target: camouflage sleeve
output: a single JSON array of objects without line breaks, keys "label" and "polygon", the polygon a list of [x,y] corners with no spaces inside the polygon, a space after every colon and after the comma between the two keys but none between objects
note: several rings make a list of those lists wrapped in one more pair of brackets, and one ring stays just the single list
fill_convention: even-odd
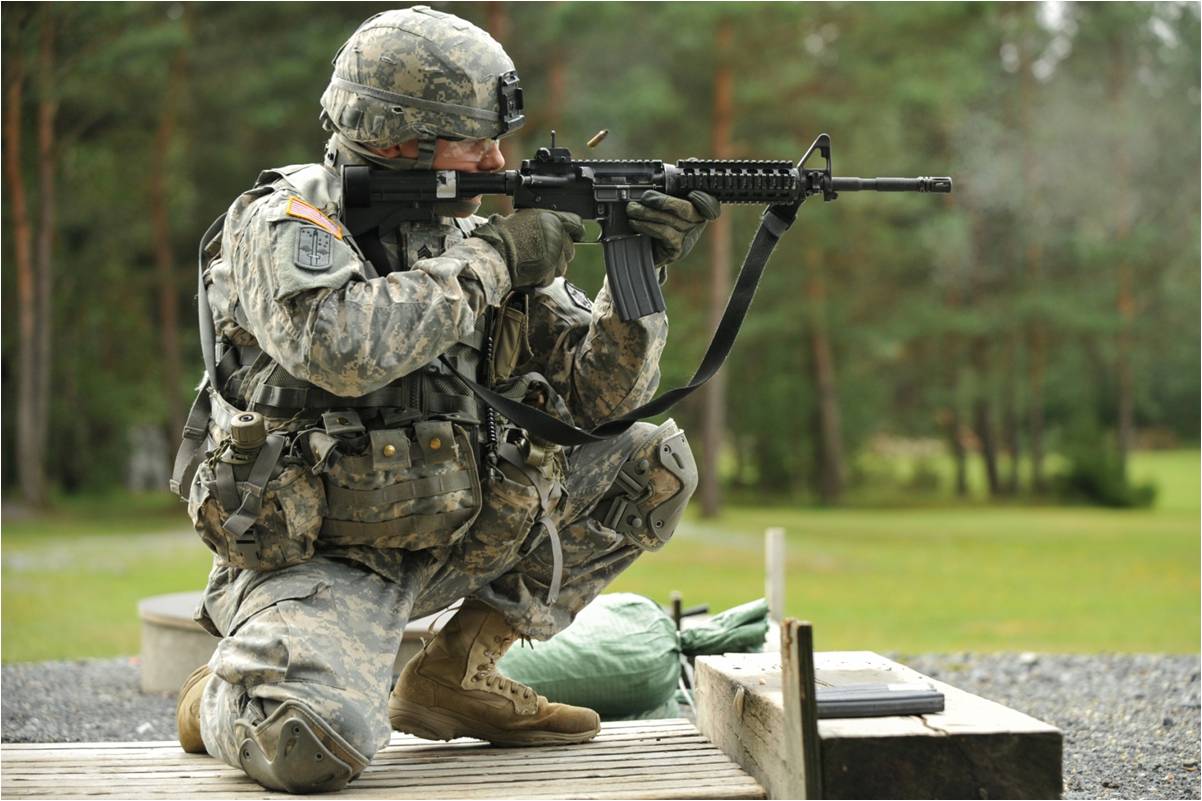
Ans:
[{"label": "camouflage sleeve", "polygon": [[530,300],[528,340],[533,357],[523,371],[539,370],[565,400],[578,425],[589,427],[629,411],[652,398],[660,380],[659,360],[667,337],[668,325],[666,314],[661,312],[630,322],[622,322],[615,311],[606,283],[593,302],[579,289],[559,277],[549,286],[534,293]]},{"label": "camouflage sleeve", "polygon": [[252,203],[241,215],[232,215],[224,233],[223,251],[230,260],[239,303],[259,346],[292,375],[341,396],[356,396],[370,392],[427,364],[473,331],[477,318],[488,306],[497,305],[511,287],[502,257],[485,241],[471,238],[449,248],[440,256],[417,261],[411,270],[368,279],[373,273],[348,242],[315,225],[287,213],[288,194],[274,193]]}]

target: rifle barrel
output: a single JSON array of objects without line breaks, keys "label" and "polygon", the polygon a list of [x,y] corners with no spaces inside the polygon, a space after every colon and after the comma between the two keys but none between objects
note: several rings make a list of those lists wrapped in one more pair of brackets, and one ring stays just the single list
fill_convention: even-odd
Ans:
[{"label": "rifle barrel", "polygon": [[950,193],[952,189],[952,179],[948,177],[925,177],[911,178],[881,177],[869,179],[850,177],[832,177],[831,181],[832,189],[837,192],[849,191],[917,192]]}]

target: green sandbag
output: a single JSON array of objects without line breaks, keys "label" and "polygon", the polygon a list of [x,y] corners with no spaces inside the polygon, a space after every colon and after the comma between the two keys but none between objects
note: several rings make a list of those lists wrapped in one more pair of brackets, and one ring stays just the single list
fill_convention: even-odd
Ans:
[{"label": "green sandbag", "polygon": [[661,707],[674,696],[680,677],[680,645],[672,619],[652,600],[635,594],[614,593],[601,595],[581,611],[569,627],[549,641],[533,643],[534,648],[515,644],[498,664],[502,673],[530,686],[553,701],[592,708],[607,719],[640,714]]},{"label": "green sandbag", "polygon": [[761,651],[768,628],[768,606],[766,600],[761,598],[721,612],[702,624],[688,628],[681,632],[681,649],[689,658],[697,655]]}]

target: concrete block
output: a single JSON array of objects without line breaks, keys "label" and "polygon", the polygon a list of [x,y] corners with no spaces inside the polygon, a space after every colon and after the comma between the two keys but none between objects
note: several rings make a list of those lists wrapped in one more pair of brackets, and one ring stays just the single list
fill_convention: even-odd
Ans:
[{"label": "concrete block", "polygon": [[[192,615],[200,600],[202,592],[185,592],[149,597],[141,600],[138,605],[138,613],[141,620],[141,687],[143,692],[176,692],[190,673],[209,660],[219,641],[193,620]],[[437,633],[452,614],[438,614],[410,621],[406,627],[394,666],[394,675],[399,673],[404,664],[419,652],[422,646],[421,638],[426,636],[433,621],[433,632]]]},{"label": "concrete block", "polygon": [[[818,720],[823,798],[1059,798],[1062,791],[1062,735],[1058,729],[1024,714],[934,680],[872,652],[818,652],[814,657],[818,686],[926,681],[945,694],[946,706],[942,714]],[[779,654],[765,653],[698,657],[696,667],[696,704],[700,731],[762,784],[771,798],[789,797],[786,788],[794,785],[801,754],[788,753]]]}]

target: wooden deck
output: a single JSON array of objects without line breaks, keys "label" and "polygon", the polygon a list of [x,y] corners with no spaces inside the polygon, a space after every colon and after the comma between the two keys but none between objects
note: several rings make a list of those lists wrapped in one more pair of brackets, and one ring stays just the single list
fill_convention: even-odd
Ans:
[{"label": "wooden deck", "polygon": [[[588,744],[562,747],[502,748],[471,740],[436,743],[394,733],[391,743],[355,782],[334,797],[416,799],[471,798],[515,798],[764,799],[764,789],[706,739],[686,719],[605,723],[599,736]],[[236,770],[211,757],[185,754],[174,741],[111,743],[4,744],[0,752],[0,794],[5,798],[112,798],[135,799],[203,798],[280,798],[289,796],[265,790]]]}]

